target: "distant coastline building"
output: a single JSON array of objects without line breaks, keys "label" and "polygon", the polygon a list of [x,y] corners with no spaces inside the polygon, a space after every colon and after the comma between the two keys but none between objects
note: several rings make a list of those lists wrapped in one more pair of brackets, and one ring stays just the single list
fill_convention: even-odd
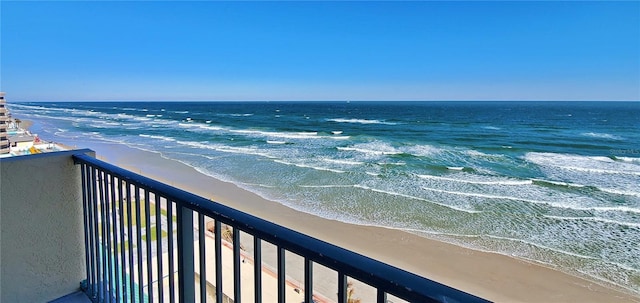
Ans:
[{"label": "distant coastline building", "polygon": [[4,92],[0,92],[0,155],[9,154],[10,150],[10,144],[7,131],[9,122],[8,112],[6,106],[6,102],[4,98],[5,94]]}]

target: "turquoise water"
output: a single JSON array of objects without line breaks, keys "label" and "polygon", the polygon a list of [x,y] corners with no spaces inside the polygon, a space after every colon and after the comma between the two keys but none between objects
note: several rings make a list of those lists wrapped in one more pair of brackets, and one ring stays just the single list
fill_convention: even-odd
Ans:
[{"label": "turquoise water", "polygon": [[496,252],[538,262],[575,274],[610,282],[633,291],[640,289],[640,113],[639,102],[260,102],[198,103],[178,102],[112,103],[9,103],[10,110],[16,117],[35,120],[34,130],[43,138],[72,145],[91,147],[91,142],[114,142],[160,153],[165,157],[183,162],[206,174],[231,182],[265,197],[305,212],[357,224],[382,226],[398,229],[480,250]]}]

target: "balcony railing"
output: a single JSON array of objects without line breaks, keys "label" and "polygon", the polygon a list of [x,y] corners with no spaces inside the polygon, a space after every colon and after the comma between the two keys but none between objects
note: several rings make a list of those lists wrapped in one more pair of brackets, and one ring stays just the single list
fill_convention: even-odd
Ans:
[{"label": "balcony railing", "polygon": [[[215,302],[241,301],[268,302],[287,302],[286,258],[294,254],[303,258],[304,284],[295,289],[304,293],[304,302],[333,301],[314,290],[314,269],[321,266],[335,271],[337,286],[331,295],[340,303],[350,302],[350,280],[354,279],[375,288],[376,302],[388,302],[388,295],[411,302],[487,302],[480,298],[272,223],[193,194],[131,172],[84,154],[77,154],[73,156],[81,172],[86,254],[86,279],[82,288],[94,302],[205,302],[207,297],[213,297]],[[264,246],[275,247],[276,255],[274,274],[277,289],[267,290],[264,281],[263,250]],[[240,276],[247,274],[242,269],[247,259],[253,264],[250,282]],[[223,249],[230,250],[225,260],[232,262],[231,270],[224,271]],[[248,239],[252,252],[244,251],[240,242]],[[206,240],[212,228],[214,233],[211,240]],[[273,298],[266,298],[267,291],[275,294]],[[252,294],[246,296],[247,288]],[[223,275],[233,277],[226,280]]]}]

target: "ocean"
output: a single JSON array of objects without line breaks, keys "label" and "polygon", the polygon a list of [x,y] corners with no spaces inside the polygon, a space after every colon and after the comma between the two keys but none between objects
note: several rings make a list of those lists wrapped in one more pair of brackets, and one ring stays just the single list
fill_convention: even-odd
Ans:
[{"label": "ocean", "polygon": [[44,139],[89,148],[92,142],[109,142],[154,152],[189,165],[203,173],[228,182],[295,209],[327,218],[356,224],[380,226],[396,229],[478,250],[495,252],[538,263],[576,275],[614,284],[637,293],[640,289],[640,104],[636,102],[90,102],[8,103],[13,116],[36,121],[31,130]]}]

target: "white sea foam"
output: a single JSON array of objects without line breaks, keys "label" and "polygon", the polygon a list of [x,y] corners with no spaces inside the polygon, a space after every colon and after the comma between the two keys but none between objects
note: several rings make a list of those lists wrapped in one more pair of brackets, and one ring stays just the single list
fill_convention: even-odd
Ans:
[{"label": "white sea foam", "polygon": [[377,162],[376,164],[383,166],[388,165],[402,166],[406,165],[406,162]]},{"label": "white sea foam", "polygon": [[525,155],[524,159],[529,162],[542,166],[562,169],[563,170],[585,172],[583,173],[606,174],[631,175],[636,176],[640,176],[640,165],[636,165],[629,163],[616,161],[608,157],[592,156],[585,156],[565,154],[529,152]]},{"label": "white sea foam", "polygon": [[546,183],[561,186],[572,187],[581,188],[585,187],[585,185],[573,183],[564,182],[560,181],[555,181],[543,179],[530,179],[534,182]]},{"label": "white sea foam", "polygon": [[176,143],[187,146],[204,149],[208,149],[228,153],[240,154],[253,155],[260,156],[268,158],[276,158],[269,154],[256,148],[244,147],[236,147],[219,144],[209,144],[200,142],[186,141],[176,141]]},{"label": "white sea foam", "polygon": [[622,195],[631,196],[640,197],[640,192],[624,190],[621,190],[613,188],[599,188],[599,190],[605,192],[618,195]]},{"label": "white sea foam", "polygon": [[155,135],[139,134],[140,137],[142,137],[154,139],[159,139],[165,141],[172,141],[170,142],[176,141],[176,139],[168,137]]},{"label": "white sea foam", "polygon": [[542,204],[553,205],[554,202],[538,200],[509,196],[494,195],[488,194],[476,193],[464,192],[452,191],[434,188],[426,187],[422,186],[423,189],[429,191],[442,193],[454,195],[472,197],[488,199],[497,199],[517,201],[526,202],[537,204]]},{"label": "white sea foam", "polygon": [[345,151],[353,151],[374,155],[389,155],[400,154],[403,152],[395,151],[387,151],[368,149],[352,147],[337,147],[338,150]]},{"label": "white sea foam", "polygon": [[297,139],[321,139],[324,137],[318,136],[318,132],[283,132],[263,131],[247,129],[230,129],[229,132],[251,136],[271,138]]},{"label": "white sea foam", "polygon": [[447,169],[451,170],[460,171],[461,171],[465,168],[463,167],[447,167]]},{"label": "white sea foam", "polygon": [[[531,180],[522,180],[507,178],[502,178],[495,181],[496,177],[472,177],[471,175],[464,174],[458,176],[461,178],[452,178],[439,176],[427,175],[416,175],[419,177],[425,179],[439,180],[455,182],[472,184],[487,185],[512,185],[516,186],[523,185],[529,185],[534,182]],[[481,179],[483,180],[476,180]],[[473,178],[475,179],[469,179]]]},{"label": "white sea foam", "polygon": [[640,228],[640,223],[634,222],[627,222],[608,219],[604,218],[596,217],[573,217],[561,216],[543,215],[543,216],[548,218],[560,220],[583,221],[591,221],[604,223],[621,225],[631,227]]},{"label": "white sea foam", "polygon": [[348,140],[352,137],[348,136],[331,136],[330,138],[334,140]]},{"label": "white sea foam", "polygon": [[604,133],[586,132],[581,134],[583,136],[595,138],[607,139],[614,140],[623,140],[623,138],[615,135]]},{"label": "white sea foam", "polygon": [[356,186],[354,185],[299,185],[299,187],[308,188],[348,188]]},{"label": "white sea foam", "polygon": [[597,207],[587,208],[587,210],[592,210],[602,212],[626,212],[631,213],[640,214],[640,208],[636,207],[622,206],[614,206],[610,207]]},{"label": "white sea foam", "polygon": [[[621,161],[632,163],[636,163],[640,164],[640,158],[628,157],[617,157],[615,158]],[[638,152],[639,154],[640,152],[640,151]]]},{"label": "white sea foam", "polygon": [[490,126],[486,126],[482,127],[483,129],[494,130],[501,130],[501,128],[500,127]]},{"label": "white sea foam", "polygon": [[345,147],[335,147],[341,151],[353,151],[370,155],[378,155],[376,156],[385,155],[391,155],[402,154],[403,152],[390,145],[387,143],[379,141],[373,141],[375,142],[356,144],[351,146]]},{"label": "white sea foam", "polygon": [[216,126],[211,126],[207,124],[193,123],[178,123],[178,127],[179,126],[183,128],[194,129],[199,129],[209,131],[218,131],[225,130],[224,128]]},{"label": "white sea foam", "polygon": [[322,158],[321,158],[321,160],[326,162],[339,164],[352,165],[360,165],[365,164],[364,162],[347,160],[341,159]]},{"label": "white sea foam", "polygon": [[329,168],[317,166],[314,166],[306,164],[288,162],[283,160],[274,160],[274,162],[275,162],[287,165],[291,165],[302,168],[308,168],[321,171],[327,171],[337,173],[346,173],[346,171]]},{"label": "white sea foam", "polygon": [[432,157],[438,155],[442,155],[446,150],[442,148],[437,147],[430,145],[415,145],[413,146],[405,147],[405,152],[412,155],[420,157]]},{"label": "white sea foam", "polygon": [[328,121],[340,123],[345,123],[366,124],[373,124],[392,125],[397,125],[397,123],[382,121],[383,120],[365,119],[358,119],[354,118],[350,119],[344,118],[336,118],[332,119],[326,119],[326,121]]},{"label": "white sea foam", "polygon": [[422,201],[441,206],[458,211],[469,213],[480,213],[483,211],[478,211],[465,208],[458,206],[446,204],[423,198],[413,196],[405,194],[389,191],[373,188],[368,186],[360,185],[354,185],[355,188],[359,188],[389,195],[396,196]]}]

